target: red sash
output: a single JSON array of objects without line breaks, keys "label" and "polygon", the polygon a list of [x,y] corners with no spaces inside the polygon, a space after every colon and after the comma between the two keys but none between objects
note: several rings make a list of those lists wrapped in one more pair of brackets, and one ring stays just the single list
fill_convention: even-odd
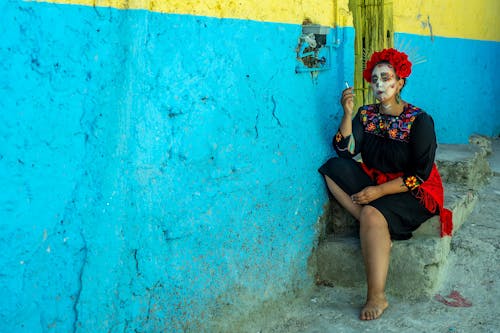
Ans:
[{"label": "red sash", "polygon": [[[444,192],[441,178],[437,169],[436,163],[434,164],[428,179],[411,192],[431,213],[437,213],[440,215],[441,229],[441,237],[452,235],[453,226],[452,219],[452,212],[444,207]],[[403,176],[403,172],[393,173],[384,173],[374,168],[370,168],[363,163],[361,163],[361,167],[369,177],[379,185],[389,181]]]}]

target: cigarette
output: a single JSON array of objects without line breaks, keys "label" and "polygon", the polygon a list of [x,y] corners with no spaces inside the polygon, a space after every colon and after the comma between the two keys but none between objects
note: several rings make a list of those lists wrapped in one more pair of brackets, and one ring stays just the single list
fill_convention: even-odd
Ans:
[{"label": "cigarette", "polygon": [[345,84],[346,88],[349,88],[349,85],[347,81],[345,81]]}]

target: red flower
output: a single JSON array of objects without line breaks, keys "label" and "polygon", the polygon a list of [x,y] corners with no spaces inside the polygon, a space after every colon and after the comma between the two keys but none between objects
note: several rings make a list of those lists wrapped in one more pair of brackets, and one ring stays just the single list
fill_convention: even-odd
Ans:
[{"label": "red flower", "polygon": [[371,82],[371,77],[373,69],[377,64],[384,61],[389,62],[394,69],[396,73],[399,78],[407,78],[411,73],[411,69],[412,63],[408,60],[408,56],[404,52],[400,52],[392,48],[388,48],[378,52],[374,52],[369,61],[367,62],[365,70],[363,72],[363,77],[367,82]]},{"label": "red flower", "polygon": [[409,61],[405,63],[403,63],[398,67],[396,72],[397,74],[400,78],[404,78],[408,77],[411,73],[411,62],[410,64]]}]

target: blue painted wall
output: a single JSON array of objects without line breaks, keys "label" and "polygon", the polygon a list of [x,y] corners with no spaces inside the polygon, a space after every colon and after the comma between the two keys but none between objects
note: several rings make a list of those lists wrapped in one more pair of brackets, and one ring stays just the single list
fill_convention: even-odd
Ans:
[{"label": "blue painted wall", "polygon": [[241,315],[263,303],[311,286],[313,279],[308,270],[308,260],[317,237],[317,222],[327,195],[316,168],[331,154],[330,138],[339,120],[338,93],[346,79],[352,82],[352,58],[353,29],[340,30],[344,45],[333,51],[334,68],[313,78],[309,73],[295,74],[295,49],[302,27],[294,25],[187,16],[7,0],[0,6],[3,16],[0,45],[1,93],[0,164],[0,218],[2,251],[0,255],[0,332],[78,332],[178,331],[221,326],[220,316]]},{"label": "blue painted wall", "polygon": [[467,143],[470,134],[480,134],[490,136],[498,136],[500,132],[500,108],[496,97],[500,95],[500,81],[498,80],[500,52],[500,43],[498,42],[439,37],[422,36],[400,33],[395,35],[395,45],[405,45],[425,62],[415,65],[403,93],[404,99],[422,108],[432,115],[435,121],[438,143]]}]

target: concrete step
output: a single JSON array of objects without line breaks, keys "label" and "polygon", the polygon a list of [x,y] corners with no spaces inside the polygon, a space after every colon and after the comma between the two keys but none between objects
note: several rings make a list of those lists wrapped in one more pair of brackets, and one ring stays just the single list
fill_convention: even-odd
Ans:
[{"label": "concrete step", "polygon": [[488,157],[489,164],[493,174],[497,176],[500,175],[500,135],[499,137],[493,138],[491,141],[491,153]]},{"label": "concrete step", "polygon": [[[438,288],[445,266],[450,247],[451,237],[440,237],[440,225],[438,217],[433,217],[414,232],[414,236],[411,240],[394,242],[391,252],[391,259],[386,290],[390,294],[413,299],[432,296]],[[365,283],[365,275],[358,235],[358,223],[332,199],[325,209],[324,224],[319,244],[315,252],[315,259],[317,267],[316,276],[318,283],[348,287],[363,287]],[[469,145],[441,145],[436,158],[439,170],[445,180],[445,206],[453,211],[454,219],[454,233],[458,230],[472,211],[477,201],[477,189],[486,182],[491,172],[487,160],[488,150],[476,144]]]},{"label": "concrete step", "polygon": [[444,183],[451,184],[457,184],[470,189],[476,189],[485,184],[492,173],[488,161],[487,156],[491,154],[491,145],[475,142],[474,144],[464,145],[439,145],[436,154],[436,163],[440,174]]}]

